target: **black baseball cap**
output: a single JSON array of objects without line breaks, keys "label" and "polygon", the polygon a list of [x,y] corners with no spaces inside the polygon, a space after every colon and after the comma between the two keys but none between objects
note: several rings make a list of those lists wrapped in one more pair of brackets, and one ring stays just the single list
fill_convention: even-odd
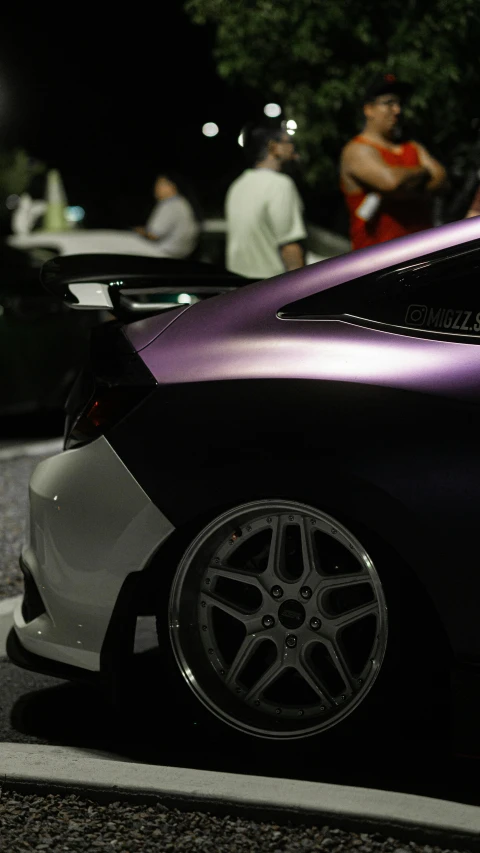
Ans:
[{"label": "black baseball cap", "polygon": [[399,81],[395,75],[391,73],[386,73],[377,76],[373,79],[365,90],[362,103],[365,104],[373,102],[378,97],[384,94],[392,94],[397,95],[403,99],[409,97],[413,91],[413,85]]}]

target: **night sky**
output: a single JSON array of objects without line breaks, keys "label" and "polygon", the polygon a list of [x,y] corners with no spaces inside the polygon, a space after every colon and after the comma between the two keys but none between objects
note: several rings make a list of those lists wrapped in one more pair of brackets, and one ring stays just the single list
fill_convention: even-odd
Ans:
[{"label": "night sky", "polygon": [[[108,24],[105,6],[101,7],[102,21],[95,16],[95,7],[72,3],[61,16],[43,6],[19,6],[2,13],[0,36],[0,146],[23,146],[32,156],[61,171],[70,203],[86,207],[88,227],[124,227],[142,222],[153,204],[151,188],[155,173],[171,166],[190,176],[207,215],[220,214],[224,191],[245,164],[236,139],[244,122],[261,114],[262,105],[271,99],[270,93],[252,93],[228,84],[217,76],[212,53],[214,30],[192,25],[178,2],[166,12],[147,13],[147,6],[131,4],[128,14],[116,14]],[[213,140],[203,136],[200,129],[206,121],[216,121],[221,131]]]}]

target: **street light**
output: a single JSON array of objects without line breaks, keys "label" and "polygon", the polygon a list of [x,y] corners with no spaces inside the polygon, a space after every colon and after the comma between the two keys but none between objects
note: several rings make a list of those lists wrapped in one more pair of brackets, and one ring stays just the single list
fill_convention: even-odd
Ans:
[{"label": "street light", "polygon": [[238,144],[242,147],[244,147],[244,135],[242,131],[238,137]]},{"label": "street light", "polygon": [[216,136],[219,132],[219,128],[217,124],[213,122],[208,122],[203,125],[202,130],[203,135],[208,137],[212,137]]}]

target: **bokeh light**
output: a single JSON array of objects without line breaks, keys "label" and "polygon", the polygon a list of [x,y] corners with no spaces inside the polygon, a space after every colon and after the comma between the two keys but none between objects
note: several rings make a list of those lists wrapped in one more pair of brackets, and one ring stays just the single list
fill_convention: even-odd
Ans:
[{"label": "bokeh light", "polygon": [[5,203],[7,208],[10,210],[14,210],[17,206],[20,200],[20,198],[18,194],[10,194],[6,199]]},{"label": "bokeh light", "polygon": [[280,105],[276,103],[269,103],[264,106],[264,111],[265,115],[271,118],[278,117],[282,111]]},{"label": "bokeh light", "polygon": [[65,216],[68,222],[76,223],[82,221],[85,216],[85,211],[83,207],[79,206],[70,206],[65,209]]},{"label": "bokeh light", "polygon": [[216,136],[219,132],[219,128],[217,124],[213,122],[208,122],[203,125],[202,130],[203,135],[208,137],[212,137]]}]

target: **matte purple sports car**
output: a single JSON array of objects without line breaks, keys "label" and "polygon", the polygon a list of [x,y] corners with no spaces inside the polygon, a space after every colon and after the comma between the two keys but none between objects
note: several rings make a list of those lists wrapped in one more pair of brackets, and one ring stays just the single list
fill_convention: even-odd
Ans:
[{"label": "matte purple sports car", "polygon": [[[162,675],[185,703],[189,700],[213,722],[221,721],[249,735],[282,740],[363,731],[379,725],[399,731],[409,718],[448,720],[451,674],[462,670],[473,675],[480,667],[480,575],[478,570],[480,487],[480,220],[472,219],[346,255],[127,325],[105,323],[93,337],[90,359],[68,401],[64,452],[37,465],[30,484],[31,532],[21,557],[26,591],[7,644],[11,659],[22,666],[72,679],[89,675],[112,680],[128,671],[138,614],[156,615]],[[59,258],[44,265],[43,284],[77,306],[116,308],[124,287],[147,281],[155,260],[91,256]]]}]

